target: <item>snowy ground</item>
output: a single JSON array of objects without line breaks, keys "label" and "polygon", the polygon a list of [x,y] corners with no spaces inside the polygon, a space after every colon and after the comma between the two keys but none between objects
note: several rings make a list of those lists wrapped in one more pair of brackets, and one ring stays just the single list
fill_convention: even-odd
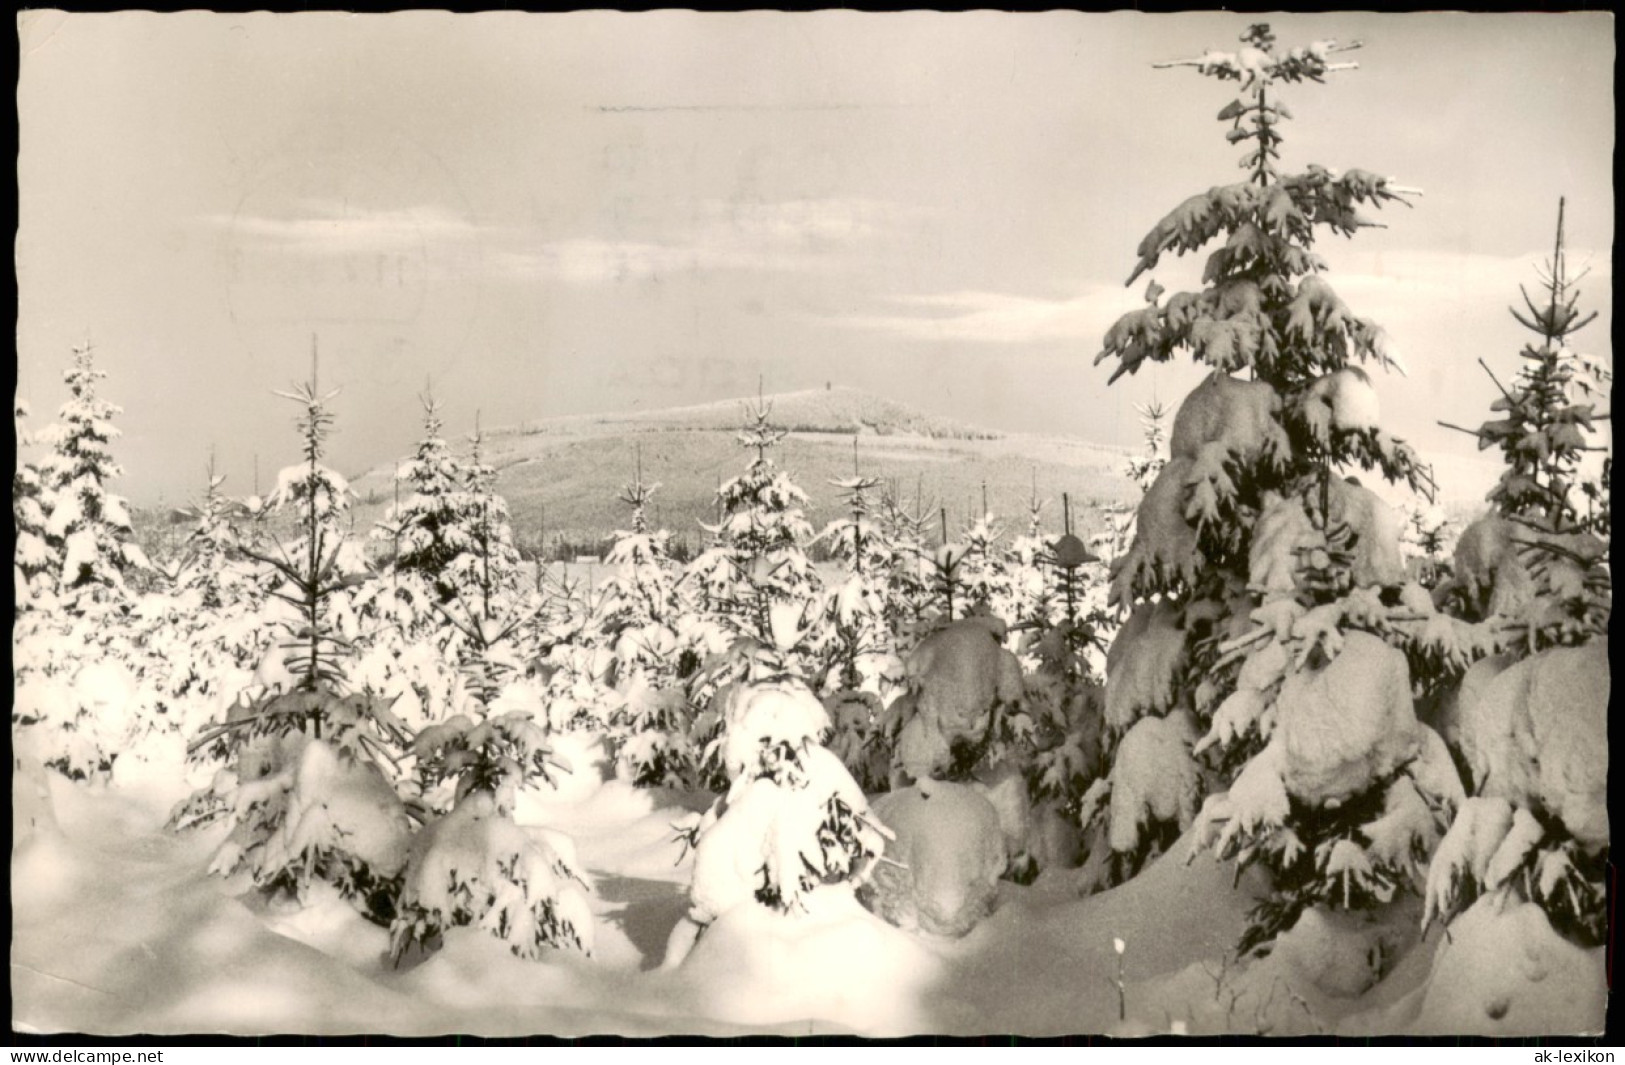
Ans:
[{"label": "snowy ground", "polygon": [[[386,931],[365,921],[339,898],[317,895],[304,910],[265,905],[240,882],[215,880],[204,873],[218,830],[171,836],[160,826],[185,786],[173,770],[94,789],[49,774],[19,771],[14,778],[12,1025],[23,1031],[98,1033],[335,1033],[520,1035],[809,1034],[1121,1034],[1245,1032],[1358,1035],[1409,1031],[1550,1034],[1601,1030],[1606,999],[1603,950],[1581,951],[1554,937],[1533,907],[1479,905],[1455,922],[1449,943],[1437,932],[1418,942],[1414,912],[1403,909],[1382,925],[1316,920],[1296,928],[1270,957],[1246,966],[1224,960],[1240,934],[1256,885],[1203,855],[1189,861],[1186,843],[1123,888],[1080,900],[1057,878],[1025,888],[1004,883],[998,911],[962,940],[905,934],[866,912],[847,893],[815,898],[811,913],[791,919],[752,905],[731,911],[708,930],[681,966],[662,969],[668,936],[685,911],[690,862],[669,826],[708,799],[579,780],[555,796],[521,805],[520,821],[569,833],[594,883],[597,950],[590,960],[562,953],[537,962],[519,961],[485,933],[459,928],[430,956],[388,966]],[[1113,939],[1122,939],[1127,1021],[1121,1019]]]}]

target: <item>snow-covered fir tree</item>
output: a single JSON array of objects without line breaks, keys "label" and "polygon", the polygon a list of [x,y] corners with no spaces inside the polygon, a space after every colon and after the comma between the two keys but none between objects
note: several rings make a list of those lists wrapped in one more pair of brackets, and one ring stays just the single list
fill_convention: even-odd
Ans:
[{"label": "snow-covered fir tree", "polygon": [[464,498],[458,502],[468,543],[448,563],[445,572],[449,583],[465,599],[478,597],[482,609],[512,599],[522,591],[522,560],[515,544],[507,501],[497,490],[498,472],[484,460],[484,435],[477,425],[469,439],[471,451],[464,473]]},{"label": "snow-covered fir tree", "polygon": [[833,722],[829,745],[865,789],[877,790],[888,777],[884,737],[880,735],[886,702],[901,678],[901,665],[896,655],[888,619],[886,598],[890,551],[874,518],[870,495],[882,482],[858,471],[854,439],[854,476],[830,482],[844,494],[846,513],[832,520],[818,536],[844,568],[841,578],[824,589],[819,611],[821,639],[817,654],[823,660],[821,694]]},{"label": "snow-covered fir tree", "polygon": [[300,404],[304,462],[281,471],[269,503],[291,514],[296,524],[290,541],[244,547],[244,553],[275,571],[281,582],[271,594],[292,609],[279,620],[285,639],[269,650],[248,692],[192,744],[193,750],[226,762],[211,784],[176,812],[177,824],[198,824],[224,815],[233,828],[212,859],[210,870],[223,877],[241,872],[256,889],[304,898],[314,880],[328,881],[374,921],[390,920],[411,832],[407,812],[390,780],[398,755],[408,742],[407,732],[386,701],[365,693],[345,693],[344,662],[353,649],[353,635],[341,635],[340,627],[354,624],[347,591],[359,578],[359,551],[345,541],[343,518],[350,490],[342,477],[321,464],[333,419],[328,404],[337,392],[319,393],[314,380],[281,395]]},{"label": "snow-covered fir tree", "polygon": [[136,607],[133,628],[146,653],[148,678],[157,688],[162,730],[192,736],[208,722],[224,720],[227,707],[252,683],[252,676],[279,632],[272,619],[282,605],[270,599],[269,593],[276,585],[276,571],[246,556],[238,523],[248,516],[248,505],[222,492],[226,477],[216,472],[211,453],[202,496],[189,509],[195,520],[183,543],[183,553],[172,575],[172,594],[148,593]]},{"label": "snow-covered fir tree", "polygon": [[630,508],[629,529],[615,531],[605,563],[613,569],[605,582],[601,625],[604,639],[612,649],[617,708],[613,713],[617,770],[637,783],[678,784],[691,772],[697,755],[688,733],[690,717],[680,674],[681,659],[677,629],[681,611],[667,531],[650,529],[646,508],[660,485],[643,482],[640,450],[634,480],[623,487],[619,499]]},{"label": "snow-covered fir tree", "polygon": [[419,733],[412,747],[425,795],[447,785],[452,789],[451,809],[428,824],[413,840],[404,872],[398,911],[392,925],[392,957],[397,963],[410,948],[428,948],[450,928],[475,926],[505,942],[516,956],[535,959],[550,947],[592,952],[594,923],[586,899],[587,883],[567,836],[520,827],[512,817],[519,790],[546,782],[551,754],[542,724],[530,710],[501,710],[498,693],[486,689],[462,712]]},{"label": "snow-covered fir tree", "polygon": [[968,611],[987,611],[1012,623],[1016,609],[1011,576],[1000,546],[1006,535],[1006,527],[986,505],[961,532],[958,540],[966,550],[961,572]]},{"label": "snow-covered fir tree", "polygon": [[374,535],[387,541],[391,549],[391,568],[397,572],[417,574],[432,583],[441,602],[452,600],[458,590],[447,581],[452,562],[472,548],[466,488],[467,474],[441,434],[440,406],[430,394],[421,398],[424,411],[424,431],[412,458],[396,468],[396,483],[406,494],[391,510]]},{"label": "snow-covered fir tree", "polygon": [[884,848],[887,830],[870,815],[864,794],[836,756],[819,742],[831,726],[824,707],[803,682],[785,675],[737,685],[729,691],[720,743],[729,786],[692,830],[695,849],[688,918],[668,949],[667,964],[676,964],[704,929],[739,906],[760,905],[788,915],[812,908],[822,889],[850,892],[866,881]]},{"label": "snow-covered fir tree", "polygon": [[30,412],[27,402],[17,397],[14,401],[14,425],[17,458],[13,484],[14,541],[14,590],[15,608],[18,613],[36,603],[54,587],[53,558],[46,531],[47,517],[44,508],[44,489],[39,466],[22,458],[24,450],[36,442],[23,422]]},{"label": "snow-covered fir tree", "polygon": [[237,523],[247,516],[248,510],[244,503],[223,493],[226,476],[216,472],[214,458],[211,452],[203,495],[194,506],[195,521],[187,536],[176,584],[180,590],[194,592],[198,598],[198,605],[205,610],[220,610],[251,590],[254,581],[241,551],[241,535]]},{"label": "snow-covered fir tree", "polygon": [[1051,502],[1037,494],[1036,474],[1023,531],[1006,544],[1003,553],[1004,568],[1009,575],[1009,602],[1005,609],[996,612],[1016,624],[1049,619],[1053,608],[1052,596],[1054,589],[1045,559],[1051,548],[1044,531],[1044,512]]},{"label": "snow-covered fir tree", "polygon": [[87,343],[74,349],[74,362],[63,375],[71,396],[59,411],[58,422],[41,433],[40,440],[51,447],[39,466],[41,508],[45,515],[45,538],[51,557],[47,579],[63,607],[78,614],[127,603],[126,575],[149,564],[135,541],[127,501],[107,490],[109,482],[123,475],[109,448],[120,432],[111,421],[122,409],[98,396],[98,382],[108,375],[96,367],[92,347]]},{"label": "snow-covered fir tree", "polygon": [[[1135,406],[1141,421],[1145,446],[1143,452],[1130,458],[1124,469],[1125,474],[1137,486],[1141,499],[1149,491],[1168,460],[1167,452],[1166,409],[1160,402],[1154,400],[1149,403]],[[1127,552],[1133,541],[1135,507],[1118,504],[1105,508],[1107,528],[1091,538],[1091,546],[1110,562]]]},{"label": "snow-covered fir tree", "polygon": [[[760,401],[746,410],[749,421],[737,437],[740,444],[754,454],[744,474],[720,485],[717,497],[720,521],[704,527],[716,538],[714,544],[687,566],[684,577],[707,606],[716,629],[701,624],[683,638],[686,645],[700,648],[721,634],[727,649],[709,656],[687,682],[689,702],[700,711],[695,722],[696,737],[713,756],[721,747],[722,701],[734,686],[785,673],[807,678],[817,673],[812,653],[816,643],[818,576],[805,550],[814,533],[803,512],[808,498],[768,454],[787,434],[771,424],[771,403]],[[720,777],[713,771],[709,778],[720,785]],[[706,761],[715,769],[720,766],[709,756]]]},{"label": "snow-covered fir tree", "polygon": [[936,521],[937,509],[935,501],[923,497],[917,484],[914,500],[906,500],[894,482],[883,490],[877,515],[881,536],[879,542],[886,552],[887,614],[894,640],[900,649],[912,647],[930,627],[934,593],[931,581],[930,552],[931,530]]},{"label": "snow-covered fir tree", "polygon": [[806,495],[769,455],[788,433],[771,424],[772,403],[760,401],[746,410],[748,421],[737,437],[741,446],[754,453],[745,473],[722,484],[717,491],[720,522],[705,527],[716,539],[716,546],[702,554],[688,569],[693,579],[702,584],[723,615],[733,617],[741,630],[763,635],[767,632],[765,610],[775,604],[806,605],[816,591],[817,578],[805,549],[814,533],[805,516]]},{"label": "snow-covered fir tree", "polygon": [[1402,507],[1401,545],[1408,573],[1418,584],[1431,591],[1449,578],[1451,570],[1450,561],[1461,528],[1438,505],[1421,502]]},{"label": "snow-covered fir tree", "polygon": [[1579,310],[1576,280],[1568,274],[1560,203],[1555,251],[1544,272],[1538,299],[1524,292],[1525,312],[1512,312],[1539,339],[1522,350],[1522,364],[1492,406],[1501,416],[1478,430],[1481,447],[1499,447],[1506,467],[1488,497],[1495,509],[1463,532],[1456,556],[1456,600],[1494,629],[1499,652],[1468,669],[1444,726],[1468,771],[1472,795],[1440,846],[1429,876],[1427,917],[1450,919],[1478,899],[1513,895],[1539,905],[1559,932],[1589,947],[1606,939],[1609,825],[1606,798],[1610,666],[1606,648],[1611,609],[1610,542],[1596,524],[1594,504],[1605,494],[1599,486],[1587,491],[1587,460],[1600,453],[1597,403],[1607,395],[1612,375],[1600,362],[1571,350],[1568,338],[1595,318]]},{"label": "snow-covered fir tree", "polygon": [[1371,908],[1414,886],[1461,793],[1442,739],[1415,718],[1410,660],[1391,621],[1421,609],[1427,592],[1406,580],[1393,513],[1345,470],[1357,466],[1428,494],[1431,479],[1410,448],[1378,426],[1377,396],[1360,362],[1399,368],[1382,327],[1353,313],[1329,284],[1314,244],[1320,229],[1345,237],[1370,224],[1358,208],[1403,201],[1414,192],[1370,171],[1313,165],[1295,174],[1278,169],[1285,109],[1276,90],[1355,66],[1329,58],[1358,45],[1323,41],[1287,50],[1265,24],[1244,32],[1240,50],[1167,63],[1240,84],[1242,95],[1219,111],[1231,143],[1246,145],[1244,180],[1194,195],[1157,223],[1142,242],[1130,285],[1171,253],[1195,252],[1216,241],[1203,273],[1204,290],[1169,296],[1153,279],[1143,309],[1123,316],[1108,332],[1099,360],[1118,359],[1113,378],[1185,351],[1213,372],[1181,404],[1170,433],[1169,459],[1136,511],[1134,544],[1113,565],[1112,599],[1135,608],[1109,650],[1105,721],[1112,762],[1095,821],[1097,842],[1110,844],[1108,880],[1130,873],[1201,814],[1200,841],[1221,854],[1269,868],[1274,886],[1240,946],[1267,944],[1310,907]]},{"label": "snow-covered fir tree", "polygon": [[[1048,574],[1053,591],[1045,597],[1054,610],[1035,615],[1022,643],[1024,657],[1035,664],[1026,677],[1026,715],[1021,765],[1033,796],[1076,822],[1081,814],[1084,796],[1102,772],[1103,661],[1095,662],[1110,633],[1110,622],[1104,612],[1104,586],[1099,558],[1089,551],[1079,537],[1068,530],[1035,559]],[[1049,855],[1051,861],[1073,855]]]}]

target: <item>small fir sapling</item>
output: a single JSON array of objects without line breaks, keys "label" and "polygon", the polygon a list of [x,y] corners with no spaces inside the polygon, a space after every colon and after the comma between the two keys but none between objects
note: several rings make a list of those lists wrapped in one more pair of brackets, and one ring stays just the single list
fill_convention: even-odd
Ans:
[{"label": "small fir sapling", "polygon": [[497,470],[485,462],[483,434],[476,415],[476,427],[469,437],[470,455],[464,470],[463,492],[458,504],[464,531],[462,550],[447,563],[446,577],[455,598],[464,598],[466,608],[475,609],[488,616],[511,606],[523,598],[522,561],[514,541],[509,509],[505,498],[496,490]]},{"label": "small fir sapling", "polygon": [[18,397],[14,401],[14,425],[17,457],[13,485],[14,543],[14,613],[18,615],[40,602],[55,584],[51,565],[52,555],[47,540],[44,489],[40,467],[22,458],[23,451],[36,443],[36,436],[25,427],[24,420],[30,413],[28,403]]},{"label": "small fir sapling", "polygon": [[854,476],[830,483],[844,493],[849,513],[832,521],[819,536],[845,570],[841,580],[825,588],[818,607],[822,640],[817,652],[824,661],[821,693],[832,720],[832,733],[828,744],[853,775],[870,791],[881,789],[887,776],[885,737],[880,734],[885,712],[885,697],[898,681],[902,666],[894,653],[886,606],[888,548],[879,525],[873,519],[868,493],[881,486],[878,479],[863,476],[857,467],[857,444],[854,436]]},{"label": "small fir sapling", "polygon": [[424,413],[424,432],[412,458],[398,466],[395,477],[397,492],[405,488],[406,497],[395,504],[374,534],[390,545],[390,569],[396,573],[414,573],[431,582],[441,602],[451,601],[457,590],[448,580],[451,563],[474,546],[469,527],[469,502],[466,491],[467,473],[441,434],[440,406],[430,394],[421,397]]},{"label": "small fir sapling", "polygon": [[313,879],[331,882],[373,920],[386,922],[392,917],[399,875],[406,861],[409,815],[389,780],[397,755],[409,740],[405,729],[382,699],[343,692],[343,661],[352,643],[335,632],[333,602],[363,575],[346,569],[356,556],[345,551],[343,516],[349,490],[341,477],[320,464],[333,419],[327,405],[337,392],[319,393],[313,381],[282,394],[301,405],[305,461],[280,473],[272,504],[295,510],[299,533],[291,544],[276,543],[274,556],[246,546],[243,553],[273,570],[284,582],[270,594],[296,609],[286,625],[290,639],[276,649],[285,653],[285,681],[231,706],[225,721],[208,728],[190,747],[226,760],[211,786],[193,800],[190,823],[224,814],[233,827],[209,866],[219,876],[245,870],[257,888],[302,898]]},{"label": "small fir sapling", "polygon": [[979,515],[962,530],[959,542],[965,548],[965,556],[960,567],[966,613],[991,613],[1014,623],[1014,597],[1012,576],[1006,564],[1005,554],[998,547],[1007,530],[986,504],[986,487],[983,483],[983,506]]},{"label": "small fir sapling", "polygon": [[587,883],[567,839],[555,833],[529,831],[514,823],[513,812],[520,788],[549,782],[549,765],[566,768],[549,749],[544,731],[528,709],[503,711],[498,701],[494,645],[512,634],[470,625],[464,630],[473,649],[473,696],[463,713],[421,731],[412,746],[425,795],[436,795],[444,785],[452,785],[452,810],[430,822],[413,842],[404,872],[398,913],[392,927],[392,958],[397,964],[411,947],[427,947],[448,928],[476,925],[506,943],[517,957],[538,958],[546,947],[564,947],[591,954],[594,928],[586,899]]},{"label": "small fir sapling", "polygon": [[1424,920],[1450,920],[1481,895],[1514,895],[1538,904],[1558,932],[1589,947],[1603,941],[1607,928],[1608,813],[1606,803],[1608,705],[1611,677],[1606,641],[1611,609],[1610,545],[1592,507],[1605,496],[1606,464],[1592,481],[1584,469],[1588,455],[1598,451],[1595,423],[1608,416],[1594,409],[1612,374],[1567,346],[1568,337],[1593,319],[1578,309],[1579,293],[1567,270],[1560,202],[1555,252],[1542,277],[1545,291],[1539,301],[1524,293],[1526,311],[1512,314],[1541,340],[1523,350],[1523,364],[1492,406],[1503,418],[1485,423],[1478,432],[1481,447],[1500,447],[1507,465],[1489,498],[1495,510],[1464,531],[1457,553],[1457,591],[1497,634],[1498,655],[1480,661],[1463,677],[1449,731],[1457,742],[1474,794],[1448,832],[1429,872]]},{"label": "small fir sapling", "polygon": [[196,522],[188,533],[176,583],[181,591],[195,593],[200,608],[209,611],[225,610],[245,597],[255,599],[258,588],[251,565],[242,552],[242,540],[237,523],[247,517],[248,509],[245,503],[221,492],[227,477],[216,472],[214,455],[211,449],[203,496],[192,509]]},{"label": "small fir sapling", "polygon": [[941,543],[926,559],[926,579],[940,609],[930,620],[934,627],[953,622],[957,609],[959,616],[967,616],[969,604],[965,589],[969,567],[967,563],[969,549],[966,544],[949,540],[946,513],[943,507],[939,512]]},{"label": "small fir sapling", "polygon": [[[808,687],[796,677],[780,676],[735,686],[728,695],[720,744],[730,786],[691,830],[695,848],[687,931],[690,938],[737,906],[759,904],[789,915],[806,911],[819,889],[836,885],[853,890],[868,879],[890,833],[871,816],[864,794],[840,762],[819,740],[830,730],[827,712]],[[673,952],[666,963],[679,961]]]},{"label": "small fir sapling", "polygon": [[1449,580],[1452,575],[1451,559],[1461,530],[1438,505],[1410,505],[1403,508],[1401,547],[1408,575],[1419,586],[1431,593]]},{"label": "small fir sapling", "polygon": [[[1157,399],[1135,408],[1140,417],[1145,445],[1145,453],[1130,458],[1123,471],[1136,485],[1143,500],[1168,461],[1167,446],[1167,410]],[[1129,505],[1115,504],[1106,509],[1107,528],[1090,539],[1092,549],[1104,552],[1106,562],[1111,563],[1128,551],[1134,540],[1136,507]]]},{"label": "small fir sapling", "polygon": [[806,496],[767,454],[787,433],[770,425],[771,404],[760,401],[746,411],[749,421],[737,440],[755,454],[743,475],[721,485],[718,492],[719,523],[706,527],[716,538],[716,544],[690,564],[684,575],[703,589],[715,621],[727,641],[725,651],[711,654],[687,680],[689,704],[699,709],[694,722],[694,741],[705,746],[701,770],[712,787],[723,785],[721,767],[711,756],[720,746],[723,701],[736,686],[787,673],[814,679],[817,668],[812,652],[818,640],[815,610],[821,584],[804,548],[813,535],[803,511]]},{"label": "small fir sapling", "polygon": [[886,610],[895,645],[900,650],[913,646],[933,625],[930,609],[933,593],[929,572],[929,552],[927,545],[937,514],[936,501],[923,498],[918,483],[912,505],[903,499],[893,482],[882,494],[878,516],[881,533],[879,544],[886,552]]},{"label": "small fir sapling", "polygon": [[1001,614],[1017,625],[1029,622],[1044,622],[1051,619],[1055,609],[1053,581],[1045,560],[1051,549],[1051,539],[1044,536],[1043,514],[1050,501],[1038,496],[1035,472],[1032,492],[1028,506],[1026,526],[1021,535],[1012,538],[1004,552],[1004,565],[1010,576],[1010,602],[1006,612]]},{"label": "small fir sapling", "polygon": [[613,655],[610,664],[615,707],[611,713],[612,745],[618,773],[640,785],[679,785],[692,771],[696,753],[688,735],[689,713],[681,686],[679,642],[676,630],[680,611],[668,530],[650,530],[647,517],[647,504],[661,485],[643,483],[641,447],[637,454],[635,479],[621,491],[620,500],[631,508],[630,529],[617,531],[605,560],[611,571],[605,582],[601,629]]},{"label": "small fir sapling", "polygon": [[1104,611],[1097,569],[1100,561],[1070,529],[1070,500],[1064,496],[1063,534],[1038,559],[1052,576],[1052,601],[1059,606],[1059,619],[1035,621],[1023,645],[1038,667],[1026,677],[1032,753],[1026,771],[1033,796],[1064,814],[1069,822],[1081,825],[1082,798],[1104,769],[1102,743],[1104,696],[1101,673],[1091,661],[1102,642],[1100,633],[1111,625]]},{"label": "small fir sapling", "polygon": [[[1246,864],[1261,859],[1272,872],[1275,891],[1256,912],[1242,947],[1265,946],[1310,906],[1375,907],[1412,882],[1461,794],[1442,740],[1415,720],[1408,655],[1383,641],[1408,645],[1425,592],[1409,583],[1400,558],[1397,525],[1378,497],[1339,471],[1358,466],[1430,495],[1431,476],[1410,448],[1377,425],[1376,395],[1360,361],[1400,369],[1391,341],[1377,324],[1355,315],[1333,290],[1313,246],[1320,226],[1345,237],[1371,224],[1359,211],[1417,194],[1371,172],[1311,166],[1297,175],[1279,171],[1280,124],[1289,117],[1274,89],[1354,66],[1326,59],[1357,44],[1281,49],[1262,23],[1243,34],[1241,51],[1167,63],[1240,84],[1244,94],[1219,112],[1233,143],[1246,143],[1245,180],[1193,196],[1157,224],[1142,243],[1130,284],[1169,253],[1185,254],[1222,240],[1206,261],[1203,291],[1169,296],[1153,280],[1144,309],[1123,316],[1108,332],[1100,359],[1119,359],[1113,378],[1185,350],[1214,371],[1179,407],[1169,439],[1170,457],[1137,510],[1133,545],[1113,566],[1112,601],[1137,605],[1109,654],[1107,726],[1120,745],[1112,776],[1134,731],[1172,727],[1175,742],[1135,744],[1163,764],[1137,778],[1185,781],[1178,791],[1120,805],[1183,829],[1191,823],[1191,789],[1210,792],[1200,814],[1199,843]],[[1145,832],[1113,831],[1113,853],[1133,855],[1144,846]]]},{"label": "small fir sapling", "polygon": [[108,374],[96,366],[92,347],[87,343],[74,348],[74,362],[63,375],[71,396],[59,409],[59,421],[41,432],[38,440],[51,448],[39,464],[39,504],[45,519],[43,532],[50,557],[44,575],[36,571],[35,580],[40,590],[53,593],[62,608],[76,614],[114,612],[128,606],[127,576],[151,566],[136,542],[127,501],[107,490],[107,483],[123,474],[111,455],[110,445],[121,433],[111,421],[122,409],[98,396],[97,385]]},{"label": "small fir sapling", "polygon": [[701,525],[714,535],[718,546],[689,568],[695,579],[704,583],[725,615],[739,617],[742,628],[760,633],[766,629],[759,613],[773,603],[807,603],[817,589],[817,579],[804,548],[814,535],[804,513],[808,497],[774,462],[768,453],[788,435],[771,424],[772,403],[761,401],[746,410],[748,422],[738,435],[739,444],[755,453],[744,474],[720,485],[717,498],[720,520],[716,526]]}]

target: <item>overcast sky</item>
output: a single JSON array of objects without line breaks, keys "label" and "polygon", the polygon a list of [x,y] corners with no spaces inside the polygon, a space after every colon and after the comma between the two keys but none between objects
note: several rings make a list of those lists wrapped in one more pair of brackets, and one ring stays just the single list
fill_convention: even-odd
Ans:
[{"label": "overcast sky", "polygon": [[[454,430],[568,413],[668,406],[748,394],[844,383],[994,429],[1069,433],[1109,443],[1136,442],[1135,400],[1179,397],[1196,379],[1188,366],[1161,368],[1110,388],[1093,358],[1114,316],[1139,305],[1144,282],[1123,288],[1140,237],[1183,198],[1239,176],[1216,116],[1235,86],[1150,63],[1235,46],[1250,18],[1236,15],[934,14],[174,15],[29,13],[20,19],[19,393],[33,403],[35,426],[54,418],[71,346],[89,336],[110,376],[104,394],[122,405],[124,492],[140,503],[195,494],[211,444],[234,492],[296,458],[292,405],[269,394],[306,375],[316,334],[324,384],[342,386],[332,464],[349,473],[409,452],[422,416],[414,398],[431,380]],[[1560,15],[1322,15],[1273,18],[1282,44],[1361,38],[1360,69],[1282,91],[1292,111],[1282,163],[1368,168],[1425,190],[1414,208],[1383,211],[1388,227],[1322,243],[1334,285],[1355,310],[1386,325],[1412,374],[1381,382],[1385,424],[1427,450],[1473,450],[1434,419],[1477,425],[1495,392],[1475,358],[1510,371],[1523,337],[1505,309],[1550,249],[1558,197],[1566,194],[1573,262],[1590,266],[1586,303],[1604,313],[1577,346],[1607,353],[1611,280],[1614,28],[1608,14]],[[1157,271],[1170,290],[1195,284],[1199,259]]]}]

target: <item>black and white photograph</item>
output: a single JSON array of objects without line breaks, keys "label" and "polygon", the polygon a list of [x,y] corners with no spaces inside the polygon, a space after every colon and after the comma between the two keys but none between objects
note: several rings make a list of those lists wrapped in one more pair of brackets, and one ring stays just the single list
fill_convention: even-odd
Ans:
[{"label": "black and white photograph", "polygon": [[1614,942],[1608,796],[1615,19],[1611,13],[712,12],[87,13],[19,13],[10,967],[13,1038],[765,1039],[1416,1040],[1604,1037]]}]

